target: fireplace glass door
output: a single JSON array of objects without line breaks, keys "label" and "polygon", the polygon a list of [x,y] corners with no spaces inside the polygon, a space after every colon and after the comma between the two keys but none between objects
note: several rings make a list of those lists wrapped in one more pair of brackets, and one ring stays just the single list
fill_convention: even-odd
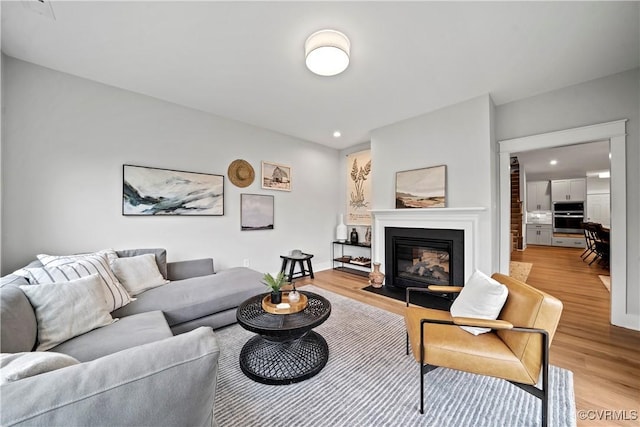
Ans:
[{"label": "fireplace glass door", "polygon": [[449,264],[450,256],[448,248],[439,249],[431,247],[426,247],[401,243],[396,246],[396,270],[398,273],[398,277],[421,282],[427,285],[450,285],[450,268]]},{"label": "fireplace glass door", "polygon": [[385,285],[401,288],[412,287],[421,287],[425,288],[430,285],[453,286],[462,286],[464,278],[464,231],[452,229],[430,229],[385,227]]}]

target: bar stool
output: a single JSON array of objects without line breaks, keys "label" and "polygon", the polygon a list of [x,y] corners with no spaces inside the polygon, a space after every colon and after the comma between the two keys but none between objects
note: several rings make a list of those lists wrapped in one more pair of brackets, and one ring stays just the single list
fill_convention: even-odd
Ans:
[{"label": "bar stool", "polygon": [[[303,253],[299,250],[293,250],[290,255],[280,255],[282,262],[281,271],[282,273],[286,272],[288,263],[290,263],[289,268],[289,280],[306,276],[310,276],[313,280],[314,276],[311,259],[315,255]],[[301,270],[298,272],[294,272],[294,271],[297,262]],[[306,260],[306,270],[304,263]]]}]

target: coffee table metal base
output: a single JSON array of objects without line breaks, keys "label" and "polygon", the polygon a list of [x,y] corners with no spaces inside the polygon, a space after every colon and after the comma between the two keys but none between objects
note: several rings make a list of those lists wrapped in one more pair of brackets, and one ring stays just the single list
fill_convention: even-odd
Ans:
[{"label": "coffee table metal base", "polygon": [[243,347],[240,354],[240,366],[245,375],[257,382],[274,385],[283,385],[302,381],[316,375],[327,364],[329,351],[328,346],[324,338],[314,331],[310,331],[302,337],[288,341],[271,341],[259,335],[253,336]]}]

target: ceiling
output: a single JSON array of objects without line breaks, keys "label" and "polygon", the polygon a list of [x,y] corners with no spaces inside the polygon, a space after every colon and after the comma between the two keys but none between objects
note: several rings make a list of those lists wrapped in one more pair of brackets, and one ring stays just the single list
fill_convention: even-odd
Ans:
[{"label": "ceiling", "polygon": [[[497,105],[638,67],[640,63],[639,2],[319,2],[111,1],[56,1],[51,4],[55,19],[36,13],[24,4],[38,0],[2,3],[2,51],[7,55],[50,68],[336,148],[343,148],[369,140],[371,130],[488,93]],[[317,77],[304,67],[304,41],[313,31],[325,28],[338,29],[351,39],[351,64],[345,72],[335,77]],[[343,135],[338,140],[331,135],[339,129]]]},{"label": "ceiling", "polygon": [[[525,171],[528,181],[535,180],[546,180],[585,177],[589,173],[610,171],[609,141],[599,141],[590,143],[515,153],[511,155],[518,158],[520,169]],[[550,160],[556,160],[557,164],[551,165]]]}]

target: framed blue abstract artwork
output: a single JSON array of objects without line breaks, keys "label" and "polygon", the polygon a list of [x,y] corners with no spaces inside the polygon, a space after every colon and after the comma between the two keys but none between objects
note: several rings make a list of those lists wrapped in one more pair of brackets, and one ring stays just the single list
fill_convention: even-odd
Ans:
[{"label": "framed blue abstract artwork", "polygon": [[220,175],[172,170],[130,165],[123,165],[123,185],[122,214],[138,216],[161,215],[199,216],[217,216],[224,215],[224,176]]}]

